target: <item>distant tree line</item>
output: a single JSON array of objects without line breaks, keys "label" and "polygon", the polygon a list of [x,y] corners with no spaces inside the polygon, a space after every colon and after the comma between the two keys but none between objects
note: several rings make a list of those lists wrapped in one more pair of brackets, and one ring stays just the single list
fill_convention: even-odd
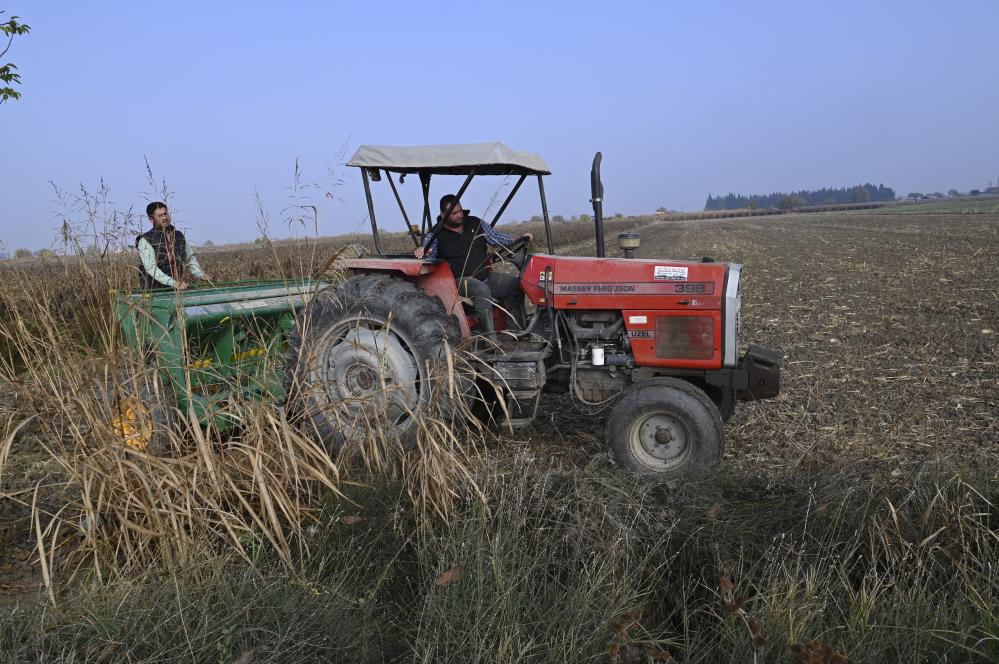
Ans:
[{"label": "distant tree line", "polygon": [[882,184],[876,185],[865,183],[854,187],[824,188],[817,190],[805,190],[789,193],[779,192],[757,195],[738,195],[731,193],[725,196],[716,196],[708,195],[704,210],[715,210],[799,207],[805,205],[827,205],[890,201],[894,201],[896,196],[893,189]]}]

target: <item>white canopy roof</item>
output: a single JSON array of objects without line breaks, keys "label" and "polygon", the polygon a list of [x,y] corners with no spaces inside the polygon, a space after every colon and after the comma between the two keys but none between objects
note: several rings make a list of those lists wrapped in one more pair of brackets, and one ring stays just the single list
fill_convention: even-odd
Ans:
[{"label": "white canopy roof", "polygon": [[365,168],[377,168],[399,173],[415,173],[421,171],[428,171],[435,174],[466,175],[474,168],[476,175],[550,174],[548,167],[539,156],[533,153],[515,151],[498,142],[473,144],[414,146],[409,147],[361,145],[347,165]]}]

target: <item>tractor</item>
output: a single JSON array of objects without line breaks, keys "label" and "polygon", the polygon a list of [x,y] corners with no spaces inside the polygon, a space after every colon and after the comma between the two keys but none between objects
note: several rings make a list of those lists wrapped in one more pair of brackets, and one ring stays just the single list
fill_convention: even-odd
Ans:
[{"label": "tractor", "polygon": [[[596,257],[559,256],[555,253],[544,187],[548,168],[539,156],[494,143],[417,147],[360,146],[348,164],[360,169],[371,223],[373,254],[342,261],[347,276],[337,283],[316,279],[239,283],[182,291],[133,291],[116,295],[116,312],[125,341],[153,368],[153,381],[126,380],[114,393],[113,425],[131,448],[160,452],[167,443],[163,431],[177,411],[219,431],[239,426],[238,404],[248,401],[288,405],[333,450],[363,438],[362,410],[373,402],[385,406],[382,424],[404,441],[415,439],[421,417],[443,405],[433,372],[454,348],[463,347],[491,375],[492,395],[465,381],[466,397],[478,396],[506,427],[524,427],[536,417],[543,393],[569,393],[574,402],[590,410],[609,409],[605,443],[616,462],[638,474],[677,479],[722,459],[725,421],[733,414],[737,401],[770,398],[779,393],[780,353],[754,344],[739,355],[742,265],[713,262],[636,258],[641,238],[632,231],[618,235],[623,258],[605,256],[599,152],[590,171],[596,247]],[[497,341],[484,343],[479,322],[460,293],[448,262],[383,252],[371,184],[387,181],[414,249],[429,244],[441,230],[429,207],[431,179],[436,175],[465,177],[455,196],[460,199],[476,176],[517,178],[489,224],[494,227],[528,178],[537,181],[544,230],[545,253],[531,253],[525,241],[495,253],[494,260],[516,268],[528,314],[519,326],[507,326],[505,313],[495,307]],[[423,203],[420,224],[411,223],[398,187],[408,175],[419,179]]]},{"label": "tractor", "polygon": [[[737,401],[771,398],[779,394],[780,352],[756,345],[739,354],[742,265],[728,263],[636,258],[641,239],[636,232],[622,233],[618,238],[624,257],[605,256],[599,152],[590,171],[596,247],[596,257],[558,256],[554,248],[543,181],[550,172],[541,157],[489,142],[485,144],[402,147],[362,145],[347,164],[361,170],[372,234],[374,254],[345,261],[348,277],[338,285],[319,290],[298,315],[299,322],[288,331],[287,368],[305,403],[299,405],[326,443],[335,448],[352,439],[350,417],[344,417],[343,404],[363,404],[393,389],[389,424],[402,439],[415,435],[419,419],[436,401],[431,372],[447,351],[463,342],[496,379],[497,398],[503,401],[503,425],[525,427],[535,418],[544,392],[567,393],[587,409],[610,408],[605,433],[608,450],[619,465],[644,475],[673,479],[716,463],[723,456],[724,422],[733,414]],[[531,253],[525,240],[496,253],[493,260],[513,264],[530,311],[519,329],[506,325],[507,316],[496,306],[495,328],[500,331],[496,343],[471,343],[482,326],[459,291],[448,261],[417,259],[413,253],[390,254],[383,251],[372,193],[373,183],[387,182],[414,249],[429,244],[441,231],[430,206],[430,183],[435,174],[465,177],[455,196],[460,199],[476,176],[517,178],[492,219],[482,221],[494,227],[528,178],[537,181],[546,253]],[[398,189],[408,175],[419,179],[423,203],[420,224],[412,223]]]}]

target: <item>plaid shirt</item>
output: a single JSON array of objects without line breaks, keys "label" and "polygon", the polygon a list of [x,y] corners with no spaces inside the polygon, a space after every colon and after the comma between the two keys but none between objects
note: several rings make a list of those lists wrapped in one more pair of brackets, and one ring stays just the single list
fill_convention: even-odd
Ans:
[{"label": "plaid shirt", "polygon": [[[492,246],[508,246],[512,244],[515,238],[511,235],[494,229],[488,223],[481,221],[479,226],[487,243]],[[438,247],[438,243],[436,237],[431,243],[424,256],[424,260],[435,260],[437,255]],[[441,232],[447,232],[442,230]]]}]

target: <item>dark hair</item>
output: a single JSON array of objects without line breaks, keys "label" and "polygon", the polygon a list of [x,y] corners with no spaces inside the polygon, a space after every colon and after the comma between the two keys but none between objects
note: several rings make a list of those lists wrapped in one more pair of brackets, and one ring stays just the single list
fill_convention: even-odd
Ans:
[{"label": "dark hair", "polygon": [[167,207],[165,203],[157,201],[148,204],[146,208],[146,212],[148,217],[152,217],[156,210],[161,209],[166,209]]},{"label": "dark hair", "polygon": [[441,214],[445,213],[452,204],[453,203],[459,200],[457,196],[453,194],[445,194],[440,200],[440,210]]}]

